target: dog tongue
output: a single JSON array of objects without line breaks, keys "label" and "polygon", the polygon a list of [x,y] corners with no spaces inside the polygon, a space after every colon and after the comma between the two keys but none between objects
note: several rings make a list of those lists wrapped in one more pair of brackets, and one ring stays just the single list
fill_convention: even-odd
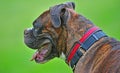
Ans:
[{"label": "dog tongue", "polygon": [[36,60],[39,62],[44,60],[45,54],[49,51],[46,49],[41,50],[39,53],[39,51],[35,52],[35,53],[32,58],[31,61]]}]

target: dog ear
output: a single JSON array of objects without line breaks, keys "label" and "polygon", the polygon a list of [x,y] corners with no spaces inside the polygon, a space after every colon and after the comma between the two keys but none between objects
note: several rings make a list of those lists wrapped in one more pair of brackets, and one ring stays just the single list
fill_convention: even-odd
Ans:
[{"label": "dog ear", "polygon": [[57,28],[61,26],[61,20],[60,16],[62,15],[59,15],[64,13],[62,11],[64,10],[65,6],[66,5],[62,4],[60,5],[55,6],[50,9],[51,20],[53,24],[54,27]]},{"label": "dog ear", "polygon": [[67,2],[67,3],[54,6],[55,7],[50,8],[51,22],[52,20],[53,25],[55,28],[59,28],[63,22],[63,24],[66,24],[68,18],[68,14],[69,15],[67,10],[66,9],[66,8],[70,8],[75,9],[75,4],[72,2]]}]

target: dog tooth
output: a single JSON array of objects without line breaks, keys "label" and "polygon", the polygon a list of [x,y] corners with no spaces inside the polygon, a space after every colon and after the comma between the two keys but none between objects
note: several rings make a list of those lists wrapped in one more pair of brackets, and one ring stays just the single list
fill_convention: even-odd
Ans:
[{"label": "dog tooth", "polygon": [[30,61],[33,61],[36,57],[39,52],[38,51],[36,52],[35,53]]}]

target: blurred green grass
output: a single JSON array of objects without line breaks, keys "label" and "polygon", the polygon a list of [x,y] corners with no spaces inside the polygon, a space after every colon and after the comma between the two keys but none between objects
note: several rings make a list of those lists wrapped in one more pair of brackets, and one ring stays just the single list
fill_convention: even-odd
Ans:
[{"label": "blurred green grass", "polygon": [[65,63],[65,62],[60,59],[56,58],[45,64],[36,64],[35,62],[31,62],[30,59],[34,51],[28,48],[24,45],[23,38],[23,32],[25,28],[32,27],[32,23],[39,15],[50,7],[56,4],[62,3],[68,1],[74,1],[76,4],[76,11],[81,14],[90,19],[91,21],[102,29],[103,29],[105,33],[106,33],[111,37],[113,37],[119,40],[120,40],[120,1],[118,0],[53,0],[55,1],[47,0],[1,0],[0,3],[0,73],[72,73],[72,71]]}]

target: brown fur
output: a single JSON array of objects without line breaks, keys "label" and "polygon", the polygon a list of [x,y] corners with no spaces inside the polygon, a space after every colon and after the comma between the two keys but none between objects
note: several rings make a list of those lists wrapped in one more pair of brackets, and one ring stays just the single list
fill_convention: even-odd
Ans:
[{"label": "brown fur", "polygon": [[[80,59],[75,69],[75,73],[119,73],[120,71],[120,43],[119,43],[116,41],[109,38],[103,38],[97,42],[91,47],[89,51],[86,52],[84,56]],[[62,27],[58,29],[55,29],[56,32],[58,37],[59,37],[58,42],[58,46],[57,46],[59,50],[60,52],[61,50],[61,52],[65,50],[65,46],[67,45],[67,51],[66,53],[67,55],[70,50],[70,49],[74,43],[76,41],[84,34],[86,30],[93,26],[93,24],[90,24],[91,22],[83,17],[83,16],[77,14],[77,13],[70,9],[68,9],[71,14],[71,17],[68,22],[67,27],[68,28]],[[47,23],[49,26],[46,27],[51,28],[51,21],[50,23]],[[67,40],[67,41],[64,40],[68,39]],[[48,18],[47,16],[46,18]]]},{"label": "brown fur", "polygon": [[[98,41],[93,45],[90,48],[79,60],[75,68],[74,73],[120,73],[120,42],[117,41],[109,37],[104,37]],[[48,10],[46,11],[37,18],[36,21],[41,22],[41,23],[44,27],[44,30],[43,28],[42,33],[46,32],[50,34],[51,35],[53,40],[56,44],[56,49],[58,50],[59,56],[62,52],[67,56],[69,54],[70,50],[75,42],[79,40],[85,33],[88,29],[94,26],[95,26],[92,22],[81,15],[77,14],[72,8],[66,8],[67,12],[68,10],[69,16],[68,20],[66,24],[67,25],[62,25],[58,28],[53,27],[53,25],[51,21],[52,19],[50,17],[50,10]]]},{"label": "brown fur", "polygon": [[75,73],[119,73],[120,71],[120,49],[119,51],[120,47],[120,42],[119,44],[116,40],[108,38],[104,38],[94,44],[90,49],[79,61],[75,69]]}]

